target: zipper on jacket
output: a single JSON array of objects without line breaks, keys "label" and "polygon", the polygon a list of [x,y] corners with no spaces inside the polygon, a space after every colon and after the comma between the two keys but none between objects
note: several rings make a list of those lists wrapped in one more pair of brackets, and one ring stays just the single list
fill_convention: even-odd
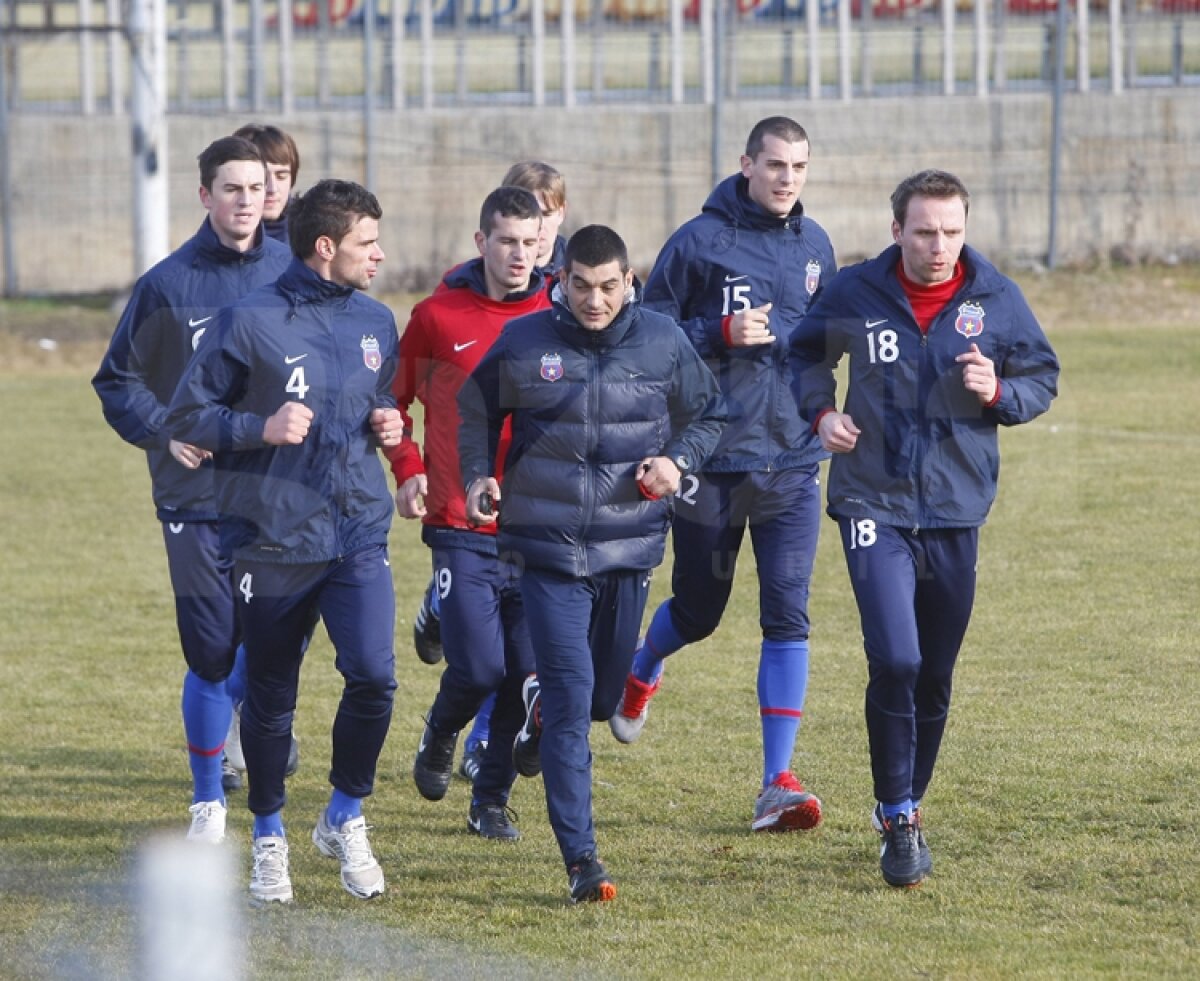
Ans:
[{"label": "zipper on jacket", "polygon": [[[344,428],[335,409],[334,422],[338,423],[335,430],[337,437],[342,440],[338,453],[340,465],[334,470],[334,493],[335,519],[333,527],[334,539],[333,545],[339,556],[343,553],[342,529],[343,519],[347,516],[346,495],[346,477],[348,469],[349,440],[342,437]],[[337,335],[333,329],[332,318],[325,318],[324,324],[332,346],[332,356],[331,361],[336,383],[329,389],[335,398],[335,407],[337,404],[336,396],[343,391],[344,383],[343,369]]]},{"label": "zipper on jacket", "polygon": [[[915,486],[916,521],[911,532],[916,536],[920,530],[919,521],[924,512],[924,472],[923,468],[925,452],[928,442],[928,420],[922,407],[919,435],[919,448],[915,458],[917,464]],[[918,406],[925,406],[928,397],[925,384],[926,371],[928,363],[928,332],[921,332],[920,349],[920,358],[918,368]],[[934,328],[931,322],[930,329]]]},{"label": "zipper on jacket", "polygon": [[590,575],[587,559],[586,543],[583,539],[592,522],[594,511],[594,503],[595,485],[593,477],[592,463],[599,440],[600,387],[599,382],[599,352],[590,350],[584,353],[587,360],[588,412],[584,468],[584,509],[580,538],[577,544],[578,554],[578,566],[583,576]]}]

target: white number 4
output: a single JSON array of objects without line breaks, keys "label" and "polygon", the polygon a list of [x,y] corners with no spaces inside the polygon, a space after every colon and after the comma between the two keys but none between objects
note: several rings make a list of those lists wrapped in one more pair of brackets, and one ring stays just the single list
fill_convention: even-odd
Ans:
[{"label": "white number 4", "polygon": [[303,365],[298,365],[294,369],[285,387],[285,392],[294,393],[300,400],[304,400],[306,393],[310,387],[305,380],[305,373]]},{"label": "white number 4", "polygon": [[242,594],[246,603],[249,604],[253,597],[252,586],[252,575],[249,573],[245,573],[240,582],[239,586],[239,590]]}]

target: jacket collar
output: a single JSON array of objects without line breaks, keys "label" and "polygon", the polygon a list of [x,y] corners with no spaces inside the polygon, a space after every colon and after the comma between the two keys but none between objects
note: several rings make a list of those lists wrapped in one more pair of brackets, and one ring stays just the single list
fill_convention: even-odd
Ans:
[{"label": "jacket collar", "polygon": [[770,214],[750,198],[748,191],[748,180],[739,173],[722,180],[710,194],[702,209],[735,226],[758,230],[775,230],[785,227],[794,231],[798,230],[803,220],[803,204],[798,200],[785,220]]},{"label": "jacket collar", "polygon": [[206,216],[195,237],[200,255],[206,260],[219,263],[231,263],[243,261],[256,261],[262,258],[265,252],[264,231],[261,223],[255,231],[252,247],[243,252],[228,247],[221,242],[211,224],[210,219]]},{"label": "jacket collar", "polygon": [[344,306],[356,291],[353,287],[340,285],[322,277],[301,260],[294,257],[289,265],[277,282],[278,288],[288,299],[293,306],[303,303],[339,303]]},{"label": "jacket collar", "polygon": [[[959,259],[964,265],[966,274],[960,294],[984,294],[996,292],[1003,287],[1004,277],[983,255],[965,244]],[[894,243],[873,259],[866,262],[863,267],[866,278],[882,289],[892,292],[902,292],[903,288],[899,282],[896,269],[901,260],[901,249]]]},{"label": "jacket collar", "polygon": [[[484,298],[490,300],[487,289],[486,278],[482,257],[476,257],[455,267],[445,274],[443,281],[446,287],[450,289],[468,288]],[[508,293],[500,303],[516,303],[526,300],[545,289],[548,277],[541,268],[535,268],[532,272],[526,290]]]},{"label": "jacket collar", "polygon": [[588,329],[580,324],[570,309],[561,283],[556,282],[551,292],[552,310],[556,324],[567,340],[581,347],[613,347],[619,344],[640,313],[642,286],[635,276],[633,284],[627,292],[621,310],[607,327],[599,331]]}]

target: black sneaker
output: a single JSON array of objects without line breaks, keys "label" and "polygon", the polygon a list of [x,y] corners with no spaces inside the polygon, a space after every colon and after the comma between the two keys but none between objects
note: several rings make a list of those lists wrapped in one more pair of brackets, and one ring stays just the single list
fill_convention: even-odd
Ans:
[{"label": "black sneaker", "polygon": [[573,903],[588,902],[605,902],[613,900],[618,890],[595,854],[588,854],[568,866],[568,873],[570,889],[570,898]]},{"label": "black sneaker", "polygon": [[414,645],[419,658],[426,664],[436,664],[444,659],[440,628],[440,617],[432,610],[432,601],[434,582],[431,580],[427,587],[414,621]]},{"label": "black sneaker", "polygon": [[515,740],[512,753],[514,766],[521,775],[528,777],[535,777],[541,772],[540,745],[542,726],[540,699],[540,685],[535,675],[530,675],[523,684],[522,695],[526,713],[526,719]]},{"label": "black sneaker", "polygon": [[469,810],[467,825],[470,831],[485,839],[514,841],[520,839],[520,833],[513,823],[518,819],[515,811],[505,805],[491,803],[473,804]]},{"label": "black sneaker", "polygon": [[[888,884],[897,887],[910,887],[918,885],[929,873],[923,866],[921,851],[921,837],[918,819],[902,813],[893,818],[878,817],[881,833],[880,867],[883,877]],[[929,868],[933,865],[930,857]]]},{"label": "black sneaker", "polygon": [[241,773],[233,764],[226,755],[222,755],[222,775],[221,780],[223,791],[230,792],[241,790],[243,786],[243,779]]},{"label": "black sneaker", "polygon": [[[923,832],[923,815],[919,807],[914,810],[913,821],[917,829],[919,868],[923,879],[931,874],[933,866],[932,855]],[[883,834],[882,807],[878,802],[871,815],[871,824],[875,831],[881,835]]]},{"label": "black sneaker", "polygon": [[462,756],[458,770],[459,774],[473,784],[477,776],[488,744],[488,740],[478,740],[468,743]]},{"label": "black sneaker", "polygon": [[458,733],[439,733],[427,721],[425,725],[413,767],[413,777],[418,790],[424,798],[434,801],[444,799],[452,776]]}]

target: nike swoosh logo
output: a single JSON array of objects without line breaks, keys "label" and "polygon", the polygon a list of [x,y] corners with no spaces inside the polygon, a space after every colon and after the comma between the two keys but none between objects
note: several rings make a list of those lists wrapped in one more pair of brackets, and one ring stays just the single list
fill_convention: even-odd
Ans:
[{"label": "nike swoosh logo", "polygon": [[748,278],[748,274],[737,276],[725,275],[725,281],[727,283],[740,281]]},{"label": "nike swoosh logo", "polygon": [[885,318],[877,320],[868,320],[865,325],[866,329],[872,329],[880,325],[888,322],[888,318]]},{"label": "nike swoosh logo", "polygon": [[286,365],[290,365],[295,363],[299,361],[308,356],[307,352],[303,354],[293,357],[285,356],[284,361]]},{"label": "nike swoosh logo", "polygon": [[644,376],[645,372],[630,372],[628,376],[632,379],[638,378]]},{"label": "nike swoosh logo", "polygon": [[453,346],[455,352],[460,352],[477,343],[477,339],[460,344],[456,342]]},{"label": "nike swoosh logo", "polygon": [[472,830],[479,832],[481,827],[481,823],[479,819],[470,817],[468,817],[468,822]]},{"label": "nike swoosh logo", "polygon": [[201,325],[212,319],[213,315],[199,319],[193,319],[189,318],[188,325],[191,328]]}]

